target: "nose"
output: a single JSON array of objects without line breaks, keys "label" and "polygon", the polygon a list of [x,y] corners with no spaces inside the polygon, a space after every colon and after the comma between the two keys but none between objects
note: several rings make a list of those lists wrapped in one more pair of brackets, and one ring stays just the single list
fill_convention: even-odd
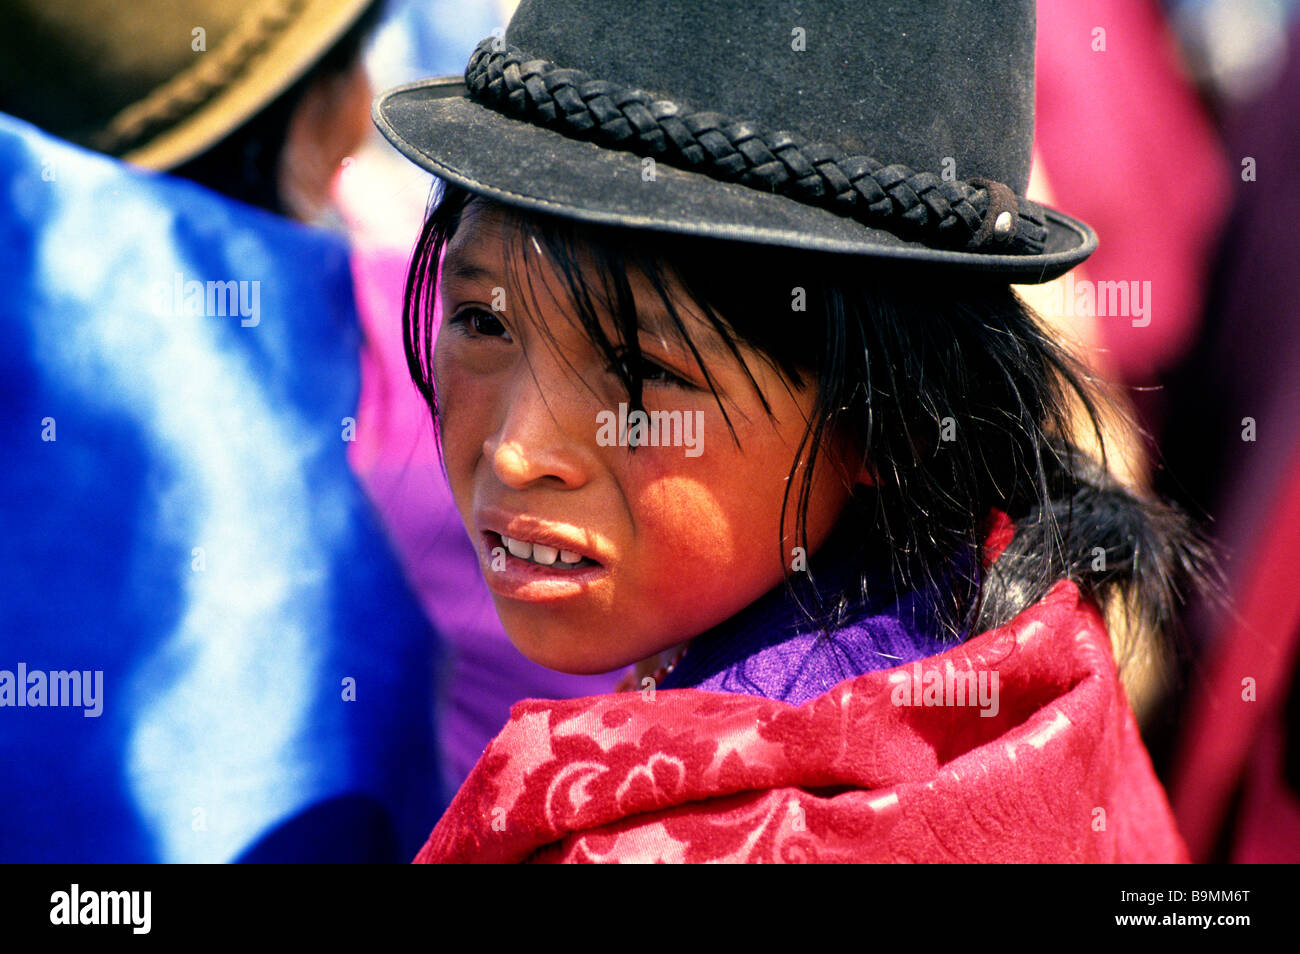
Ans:
[{"label": "nose", "polygon": [[[556,394],[557,389],[545,388],[550,397],[543,394],[543,387],[526,371],[517,384],[503,395],[505,402],[499,429],[484,441],[483,452],[497,477],[511,489],[523,489],[540,482],[550,482],[561,489],[578,489],[589,480],[591,458],[576,435],[580,434],[582,412],[577,401],[561,401]],[[590,428],[594,440],[595,423]]]}]

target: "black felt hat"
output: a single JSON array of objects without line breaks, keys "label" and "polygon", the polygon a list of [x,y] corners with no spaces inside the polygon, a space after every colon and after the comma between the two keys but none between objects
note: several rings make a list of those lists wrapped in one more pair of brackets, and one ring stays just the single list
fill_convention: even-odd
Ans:
[{"label": "black felt hat", "polygon": [[1026,199],[1033,134],[1035,10],[1033,0],[826,0],[796,3],[773,0],[523,0],[503,36],[488,37],[474,50],[464,76],[428,79],[391,90],[376,98],[372,114],[380,130],[403,154],[435,175],[505,204],[585,221],[805,249],[931,262],[1028,283],[1051,280],[1085,259],[1097,246],[1089,226]]}]

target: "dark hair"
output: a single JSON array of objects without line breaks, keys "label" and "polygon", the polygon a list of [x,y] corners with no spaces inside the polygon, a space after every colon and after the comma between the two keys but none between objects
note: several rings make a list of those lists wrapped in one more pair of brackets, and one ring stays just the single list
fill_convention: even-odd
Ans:
[{"label": "dark hair", "polygon": [[307,91],[320,79],[347,74],[361,56],[363,45],[381,18],[385,8],[385,0],[376,0],[303,76],[251,118],[203,153],[170,170],[170,174],[196,182],[236,200],[283,215],[288,215],[279,186],[278,167],[292,118]]},{"label": "dark hair", "polygon": [[[1100,416],[1108,401],[1080,364],[1046,332],[1008,284],[970,274],[939,274],[935,267],[593,225],[505,208],[516,240],[538,240],[562,275],[588,339],[618,368],[632,408],[642,408],[641,359],[629,272],[636,269],[649,279],[715,395],[719,396],[668,292],[667,277],[675,276],[748,372],[735,340],[745,341],[797,386],[816,384],[816,402],[787,485],[781,520],[784,529],[798,458],[810,459],[794,501],[797,542],[806,546],[806,518],[819,448],[830,434],[844,435],[876,472],[876,486],[857,489],[844,517],[894,565],[897,588],[932,587],[944,597],[938,612],[944,630],[957,639],[1006,622],[1067,577],[1098,604],[1124,610],[1132,632],[1165,632],[1187,583],[1209,578],[1209,549],[1185,515],[1169,505],[1137,495],[1108,473]],[[437,418],[431,359],[437,265],[469,201],[485,201],[448,184],[426,220],[408,275],[404,313],[405,348],[411,375]],[[984,569],[986,520],[995,507],[1015,521],[1015,536],[990,569]],[[1103,450],[1101,463],[1070,442],[1072,413],[1083,408]],[[836,602],[817,608],[822,622],[843,611],[849,594],[835,594]],[[599,320],[602,305],[612,316],[619,340],[610,340]],[[803,290],[807,311],[791,315],[796,288]],[[590,274],[580,266],[579,250],[589,255]]]}]

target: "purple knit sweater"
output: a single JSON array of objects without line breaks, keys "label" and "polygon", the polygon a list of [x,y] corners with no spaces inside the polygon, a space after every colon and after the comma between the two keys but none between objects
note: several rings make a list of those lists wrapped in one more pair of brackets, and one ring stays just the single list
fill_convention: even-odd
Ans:
[{"label": "purple knit sweater", "polygon": [[[842,681],[867,672],[894,667],[940,653],[955,643],[953,636],[941,640],[931,589],[899,594],[889,580],[888,567],[868,567],[867,599],[851,599],[850,609],[824,635],[820,627],[812,625],[783,582],[735,616],[694,639],[680,662],[659,685],[660,689],[689,688],[750,694],[798,705],[828,691]],[[844,536],[826,542],[809,563],[819,593],[824,595],[857,593],[855,574],[863,558],[854,541]],[[807,579],[800,579],[795,589],[806,601],[811,592]]]}]

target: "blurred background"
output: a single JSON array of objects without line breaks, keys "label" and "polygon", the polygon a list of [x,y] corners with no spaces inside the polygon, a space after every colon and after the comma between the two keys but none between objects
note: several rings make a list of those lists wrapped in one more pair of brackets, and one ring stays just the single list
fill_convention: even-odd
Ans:
[{"label": "blurred background", "polygon": [[[475,43],[506,24],[515,4],[485,0],[248,0],[242,3],[9,0],[0,12],[0,270],[9,293],[0,300],[5,421],[0,670],[102,673],[101,710],[40,705],[0,708],[0,861],[408,861],[517,699],[609,692],[622,676],[569,677],[529,664],[504,638],[441,473],[426,409],[408,380],[401,340],[401,285],[434,183],[375,133],[367,115],[373,92],[429,75],[460,74]],[[1113,390],[1135,424],[1111,420],[1110,465],[1134,486],[1171,496],[1200,520],[1221,550],[1224,592],[1190,594],[1173,652],[1145,643],[1124,671],[1125,686],[1196,861],[1300,861],[1300,265],[1296,234],[1300,197],[1289,185],[1300,168],[1300,5],[1281,0],[1039,0],[1037,131],[1032,192],[1098,229],[1100,250],[1066,278],[1021,293]]]}]

